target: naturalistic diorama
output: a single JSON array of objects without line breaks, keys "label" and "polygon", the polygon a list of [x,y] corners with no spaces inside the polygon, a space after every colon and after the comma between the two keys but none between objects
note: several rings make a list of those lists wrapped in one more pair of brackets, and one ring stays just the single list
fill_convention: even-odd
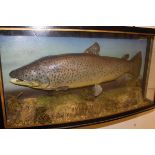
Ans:
[{"label": "naturalistic diorama", "polygon": [[5,104],[7,117],[7,127],[23,127],[47,125],[61,124],[66,123],[94,119],[112,115],[136,109],[151,104],[153,104],[144,98],[143,91],[143,82],[145,57],[146,53],[147,39],[117,39],[99,38],[61,37],[11,36],[6,36],[0,35],[1,63]]}]

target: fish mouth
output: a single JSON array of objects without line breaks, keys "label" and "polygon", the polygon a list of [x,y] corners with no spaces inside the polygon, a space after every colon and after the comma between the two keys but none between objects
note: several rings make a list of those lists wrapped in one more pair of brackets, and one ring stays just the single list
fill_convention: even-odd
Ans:
[{"label": "fish mouth", "polygon": [[30,82],[28,81],[15,78],[11,78],[10,81],[12,83],[16,85],[18,85],[30,87],[37,87],[40,85],[38,83],[34,82]]},{"label": "fish mouth", "polygon": [[29,84],[27,81],[15,78],[11,78],[10,81],[12,83],[17,85],[21,85],[28,86]]}]

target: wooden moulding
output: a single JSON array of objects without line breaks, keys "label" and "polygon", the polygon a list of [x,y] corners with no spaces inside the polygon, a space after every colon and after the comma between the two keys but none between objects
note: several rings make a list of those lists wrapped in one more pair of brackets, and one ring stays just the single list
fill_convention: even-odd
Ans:
[{"label": "wooden moulding", "polygon": [[150,64],[148,70],[148,77],[147,81],[149,82],[147,82],[146,91],[146,98],[151,100],[152,101],[154,100],[155,90],[155,38],[154,36],[152,43],[152,51],[150,55],[150,59],[149,57]]}]

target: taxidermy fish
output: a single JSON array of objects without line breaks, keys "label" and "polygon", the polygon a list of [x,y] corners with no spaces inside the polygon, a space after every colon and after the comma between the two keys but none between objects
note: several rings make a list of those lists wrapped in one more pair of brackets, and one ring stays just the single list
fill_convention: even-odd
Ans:
[{"label": "taxidermy fish", "polygon": [[65,54],[61,55],[51,56],[44,57],[33,62],[27,65],[17,69],[10,72],[11,82],[15,84],[29,87],[38,89],[49,90],[65,90],[71,88],[75,88],[93,85],[94,87],[94,95],[97,96],[102,92],[102,88],[100,85],[100,83],[111,81],[116,79],[122,76],[127,73],[133,75],[134,77],[138,77],[140,72],[142,58],[141,56],[141,52],[139,52],[130,60],[128,60],[129,55],[126,55],[121,58],[110,57],[104,56],[99,56],[100,47],[98,43],[94,43],[94,44],[84,51],[84,53],[70,54]]}]

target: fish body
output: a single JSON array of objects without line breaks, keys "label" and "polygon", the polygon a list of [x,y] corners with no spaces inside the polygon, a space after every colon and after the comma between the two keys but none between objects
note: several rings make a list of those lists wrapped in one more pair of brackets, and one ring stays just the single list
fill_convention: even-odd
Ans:
[{"label": "fish body", "polygon": [[86,49],[84,53],[72,54],[66,54],[54,56],[50,56],[44,57],[29,64],[13,71],[9,74],[12,79],[11,82],[15,84],[22,85],[38,89],[49,90],[58,90],[71,88],[75,88],[93,85],[98,85],[101,83],[114,80],[126,73],[133,75],[136,77],[139,75],[141,64],[141,52],[137,53],[131,60],[127,60],[127,56],[120,58],[111,57],[103,56],[99,56],[98,52],[99,50],[99,45],[96,43],[90,47],[91,48]]}]

